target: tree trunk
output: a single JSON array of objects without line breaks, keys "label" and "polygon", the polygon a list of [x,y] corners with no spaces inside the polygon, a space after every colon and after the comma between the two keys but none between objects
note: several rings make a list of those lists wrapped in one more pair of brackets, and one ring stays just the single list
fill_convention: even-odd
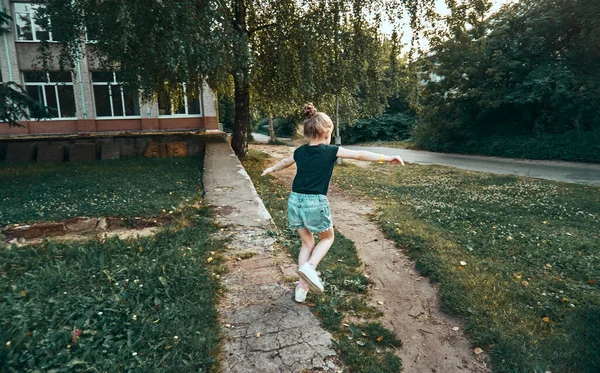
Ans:
[{"label": "tree trunk", "polygon": [[234,97],[235,105],[234,126],[231,146],[238,157],[243,159],[247,156],[248,144],[248,130],[250,127],[250,81],[249,77],[250,69],[250,59],[249,36],[246,23],[247,13],[247,5],[246,0],[234,0],[234,24],[237,31],[238,37],[234,44]]},{"label": "tree trunk", "polygon": [[269,126],[270,140],[274,142],[276,140],[273,123],[273,119],[272,116],[269,116]]},{"label": "tree trunk", "polygon": [[246,158],[248,147],[248,133],[250,118],[250,96],[249,92],[250,86],[248,79],[240,79],[234,75],[234,86],[235,92],[234,96],[235,104],[234,127],[233,132],[231,146],[237,156],[242,159]]}]

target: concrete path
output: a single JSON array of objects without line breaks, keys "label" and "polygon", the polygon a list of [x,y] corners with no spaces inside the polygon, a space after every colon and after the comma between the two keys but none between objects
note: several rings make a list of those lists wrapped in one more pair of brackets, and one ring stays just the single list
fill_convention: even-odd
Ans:
[{"label": "concrete path", "polygon": [[227,373],[259,372],[264,373],[326,371],[341,371],[335,362],[335,352],[331,346],[332,335],[320,327],[318,321],[306,306],[294,303],[292,289],[284,284],[282,272],[274,256],[274,240],[268,233],[276,228],[255,189],[249,177],[228,144],[220,143],[208,143],[206,148],[204,180],[207,201],[211,204],[221,227],[218,237],[228,240],[227,265],[229,272],[221,278],[227,291],[219,306],[224,334],[222,372]]},{"label": "concrete path", "polygon": [[421,164],[434,164],[454,167],[474,171],[523,176],[573,183],[592,185],[600,185],[600,165],[558,161],[546,161],[526,160],[507,158],[451,154],[383,147],[365,146],[343,146],[353,150],[364,150],[387,155],[400,155],[406,162]]}]

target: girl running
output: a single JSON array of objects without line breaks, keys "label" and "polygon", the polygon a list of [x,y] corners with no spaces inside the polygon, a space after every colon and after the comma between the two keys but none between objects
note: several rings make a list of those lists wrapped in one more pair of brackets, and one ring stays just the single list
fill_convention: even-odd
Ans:
[{"label": "girl running", "polygon": [[[302,241],[302,245],[298,260],[298,274],[300,279],[295,290],[295,300],[300,303],[304,302],[309,289],[318,293],[325,291],[316,271],[316,268],[334,242],[334,233],[327,193],[335,162],[337,157],[367,161],[390,162],[396,164],[404,165],[403,160],[398,156],[387,156],[366,151],[352,151],[336,145],[330,145],[333,128],[333,123],[327,114],[317,111],[312,104],[306,104],[302,112],[307,118],[304,123],[304,134],[308,143],[297,148],[292,156],[284,159],[277,164],[264,170],[263,175],[289,167],[296,162],[297,169],[288,203],[288,213],[289,227],[297,231]],[[315,247],[314,234],[318,234],[320,240]]]}]

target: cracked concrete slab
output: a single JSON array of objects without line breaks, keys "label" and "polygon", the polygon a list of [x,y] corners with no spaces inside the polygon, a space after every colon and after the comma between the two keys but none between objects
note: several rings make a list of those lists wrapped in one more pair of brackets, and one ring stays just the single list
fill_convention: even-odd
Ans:
[{"label": "cracked concrete slab", "polygon": [[[206,150],[204,180],[207,201],[213,208],[221,228],[216,236],[225,240],[229,249],[226,253],[228,273],[221,278],[227,292],[219,306],[222,328],[224,335],[222,369],[224,373],[260,372],[288,373],[322,371],[335,372],[341,371],[331,339],[331,334],[320,327],[319,322],[306,306],[293,302],[293,289],[284,283],[284,272],[274,256],[274,239],[271,233],[276,229],[269,214],[257,193],[250,179],[228,144],[208,143]],[[292,272],[287,266],[285,272],[286,277]]]},{"label": "cracked concrete slab", "polygon": [[263,227],[272,224],[272,219],[258,195],[250,178],[229,145],[225,143],[209,143],[206,147],[204,178],[204,185],[208,201],[216,208],[224,208],[225,212],[220,219],[224,226],[253,227]]}]

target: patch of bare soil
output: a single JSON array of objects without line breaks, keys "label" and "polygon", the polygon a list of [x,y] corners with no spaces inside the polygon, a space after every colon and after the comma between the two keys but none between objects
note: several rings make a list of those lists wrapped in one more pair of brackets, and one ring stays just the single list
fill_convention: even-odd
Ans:
[{"label": "patch of bare soil", "polygon": [[[461,322],[457,319],[441,312],[440,302],[436,285],[419,275],[410,259],[389,240],[385,239],[378,226],[367,217],[376,209],[369,199],[352,197],[332,183],[329,193],[329,197],[335,228],[354,242],[364,267],[364,271],[375,284],[367,299],[368,303],[382,310],[384,314],[380,321],[387,327],[394,331],[403,342],[403,347],[396,352],[403,362],[404,372],[409,373],[437,372],[441,373],[464,372],[488,372],[487,359],[483,354],[478,356],[474,354],[470,343],[463,334]],[[283,146],[252,145],[251,148],[270,153],[273,164],[290,154],[294,149]],[[295,166],[273,174],[283,183],[290,188],[295,174]]]},{"label": "patch of bare soil", "polygon": [[51,238],[57,242],[90,240],[96,237],[99,239],[116,236],[122,239],[151,236],[157,232],[159,226],[167,219],[160,217],[147,219],[141,218],[137,218],[125,219],[116,217],[96,218],[77,217],[57,222],[39,222],[28,225],[14,225],[3,228],[0,232],[4,239],[0,244],[6,246],[14,243],[18,246],[33,245],[41,243],[44,238]]}]

